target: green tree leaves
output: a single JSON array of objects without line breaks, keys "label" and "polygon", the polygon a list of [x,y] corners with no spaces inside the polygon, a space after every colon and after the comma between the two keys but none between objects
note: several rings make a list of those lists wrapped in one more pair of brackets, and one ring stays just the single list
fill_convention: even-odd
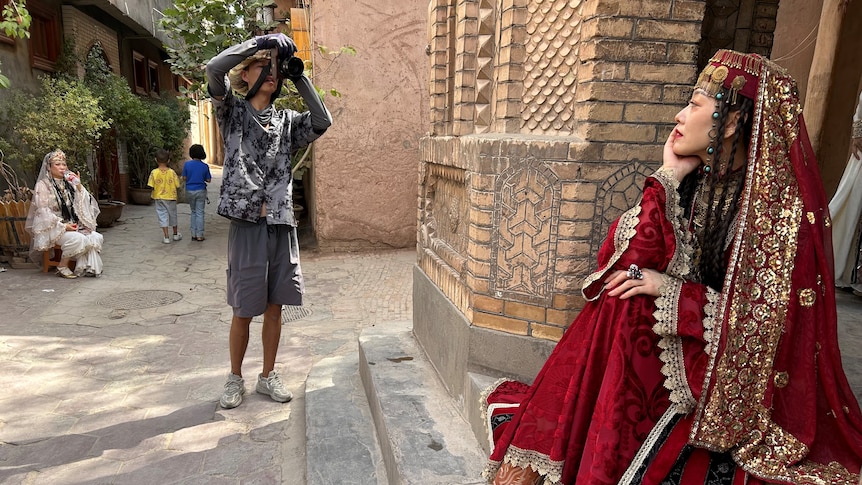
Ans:
[{"label": "green tree leaves", "polygon": [[[25,5],[26,0],[11,0],[5,5],[0,13],[0,31],[4,32],[6,36],[13,38],[30,38],[29,30],[32,19]],[[0,72],[0,89],[5,89],[11,86],[10,80]]]},{"label": "green tree leaves", "polygon": [[258,33],[271,30],[277,25],[273,22],[265,23],[261,13],[264,8],[275,8],[275,0],[176,0],[173,8],[166,9],[159,23],[160,27],[173,42],[166,47],[170,57],[169,62],[174,73],[183,76],[192,83],[191,91],[205,91],[205,77],[204,66],[207,61],[224,49],[248,39]]}]

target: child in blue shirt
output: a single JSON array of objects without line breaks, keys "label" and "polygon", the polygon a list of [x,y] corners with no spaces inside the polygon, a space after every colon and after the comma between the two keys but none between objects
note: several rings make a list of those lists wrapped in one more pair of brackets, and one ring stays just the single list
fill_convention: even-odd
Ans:
[{"label": "child in blue shirt", "polygon": [[207,199],[207,185],[211,180],[211,175],[208,164],[201,161],[206,158],[206,152],[201,144],[193,144],[189,150],[190,160],[186,161],[182,170],[182,178],[186,185],[186,194],[190,207],[190,232],[193,241],[204,241],[204,211]]}]

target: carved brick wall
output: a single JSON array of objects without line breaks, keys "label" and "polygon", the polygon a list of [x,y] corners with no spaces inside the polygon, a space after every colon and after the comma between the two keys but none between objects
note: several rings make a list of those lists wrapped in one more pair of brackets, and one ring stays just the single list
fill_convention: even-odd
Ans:
[{"label": "carved brick wall", "polygon": [[[429,44],[431,107],[430,134],[422,140],[418,221],[420,267],[473,326],[556,341],[584,303],[579,290],[583,278],[595,268],[595,257],[611,222],[639,199],[644,178],[660,164],[662,146],[674,122],[674,116],[688,100],[697,71],[697,58],[706,1],[696,0],[433,0],[429,8]],[[747,0],[759,4],[752,22],[768,30],[771,0]]]},{"label": "carved brick wall", "polygon": [[[115,74],[120,74],[119,42],[116,31],[97,21],[72,6],[62,5],[64,37],[75,41],[76,55],[83,59],[97,40],[101,44],[110,67]],[[83,65],[78,65],[78,75],[83,77]]]}]

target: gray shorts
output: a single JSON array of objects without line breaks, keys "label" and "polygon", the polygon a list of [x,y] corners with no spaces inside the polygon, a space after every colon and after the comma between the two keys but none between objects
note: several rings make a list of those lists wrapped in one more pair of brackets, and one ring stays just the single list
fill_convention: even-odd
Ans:
[{"label": "gray shorts", "polygon": [[160,227],[170,227],[177,226],[177,200],[171,200],[155,199],[154,202],[157,215],[159,221]]},{"label": "gray shorts", "polygon": [[263,314],[268,304],[291,305],[301,305],[304,286],[300,265],[298,241],[295,227],[284,225],[267,225],[264,217],[257,223],[235,220],[231,221],[228,240],[227,302],[233,309],[234,315],[240,317],[252,317]]}]

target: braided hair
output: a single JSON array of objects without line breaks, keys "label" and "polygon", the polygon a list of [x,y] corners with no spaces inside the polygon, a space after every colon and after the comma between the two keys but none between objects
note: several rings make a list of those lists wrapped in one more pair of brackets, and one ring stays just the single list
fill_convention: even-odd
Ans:
[{"label": "braided hair", "polygon": [[[732,101],[726,88],[721,88],[716,98],[716,112],[720,115],[716,119],[712,140],[713,158],[717,163],[712,163],[712,170],[703,172],[695,171],[684,178],[679,187],[682,207],[687,218],[693,218],[693,208],[695,204],[705,204],[706,215],[701,233],[695,228],[701,254],[696,260],[695,270],[702,282],[717,291],[721,291],[726,273],[725,250],[731,234],[731,226],[738,211],[738,204],[744,185],[743,180],[748,160],[739,168],[733,169],[732,165],[738,149],[745,150],[746,156],[753,129],[753,100],[743,96],[736,96],[736,103]],[[728,156],[724,157],[723,142],[729,115],[735,112],[739,112]]]}]

